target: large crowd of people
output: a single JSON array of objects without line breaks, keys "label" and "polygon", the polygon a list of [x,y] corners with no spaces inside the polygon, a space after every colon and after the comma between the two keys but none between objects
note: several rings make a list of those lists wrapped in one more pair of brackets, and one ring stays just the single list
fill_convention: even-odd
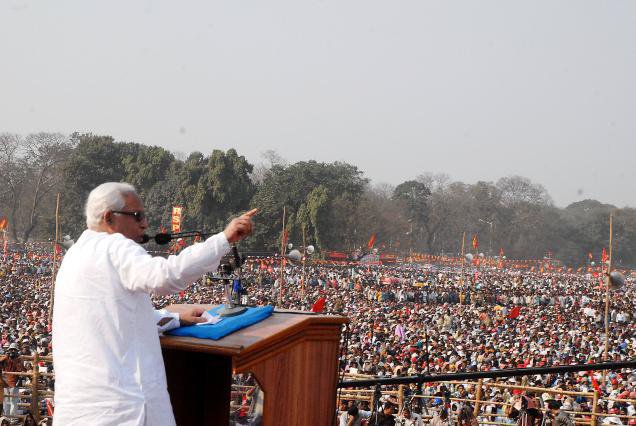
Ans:
[{"label": "large crowd of people", "polygon": [[[342,373],[382,377],[546,366],[603,361],[605,347],[604,290],[600,278],[589,274],[555,273],[537,273],[524,270],[502,270],[491,267],[478,270],[470,265],[464,273],[457,267],[415,264],[375,265],[309,263],[305,266],[286,264],[281,287],[279,262],[274,259],[250,259],[243,268],[242,281],[249,304],[260,305],[269,304],[292,309],[310,310],[317,301],[324,299],[324,312],[347,315],[351,321],[343,335],[344,348],[340,361]],[[52,267],[51,244],[11,244],[8,253],[0,256],[0,368],[33,368],[27,363],[8,363],[10,350],[22,355],[48,355],[52,349],[48,317]],[[576,392],[595,392],[608,398],[636,400],[636,371],[610,371],[604,381],[600,373],[580,373],[508,379],[499,382]],[[611,291],[610,302],[608,360],[622,361],[636,358],[636,289],[629,277],[625,286]],[[424,387],[425,404],[411,404],[408,423],[400,406],[394,410],[409,424],[417,424],[419,415],[435,414],[432,421],[443,424],[451,417],[460,415],[463,407],[449,413],[434,409],[448,396],[473,400],[477,389],[472,385],[453,385],[443,389],[438,385]],[[206,278],[194,283],[188,290],[175,295],[152,298],[157,309],[175,303],[222,303],[223,291],[220,285]],[[499,403],[521,397],[514,391],[493,386],[486,389],[483,397],[493,404],[482,406],[480,421],[511,421]],[[634,424],[627,416],[636,415],[635,402],[605,401],[598,409],[607,423]],[[27,382],[8,381],[4,375],[4,413],[18,414],[15,392]],[[342,424],[357,424],[373,407],[352,403],[341,410]],[[590,397],[563,396],[559,398],[564,409],[581,412],[592,412]],[[54,380],[43,381],[44,389],[54,391]],[[44,371],[52,371],[50,363],[42,362],[38,367]],[[550,396],[537,395],[546,405]]]}]

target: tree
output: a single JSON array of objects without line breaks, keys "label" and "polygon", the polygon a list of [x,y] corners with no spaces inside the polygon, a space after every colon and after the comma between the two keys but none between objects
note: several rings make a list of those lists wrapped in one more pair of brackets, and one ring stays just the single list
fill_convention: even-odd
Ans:
[{"label": "tree", "polygon": [[27,168],[23,156],[24,149],[23,140],[18,134],[1,133],[0,136],[0,178],[1,188],[0,199],[7,210],[6,214],[9,219],[9,229],[14,240],[17,240],[18,234],[17,221],[22,199],[21,195],[28,178]]},{"label": "tree", "polygon": [[409,248],[413,249],[414,242],[417,248],[423,248],[418,246],[417,242],[426,239],[426,248],[429,249],[432,243],[433,235],[428,228],[430,209],[428,200],[431,194],[430,190],[425,184],[415,180],[410,180],[402,183],[395,188],[393,198],[402,208],[403,214],[406,216],[409,227],[406,233],[408,237]]},{"label": "tree", "polygon": [[[28,241],[34,231],[38,231],[42,235],[47,229],[38,226],[52,223],[52,217],[53,193],[58,189],[62,175],[61,168],[63,163],[73,148],[73,143],[63,135],[58,133],[36,133],[23,138],[18,135],[4,134],[0,135],[0,180],[4,189],[0,196],[3,205],[8,206],[8,216],[11,224],[10,231],[14,240]],[[41,221],[44,216],[45,220]]]},{"label": "tree", "polygon": [[358,203],[367,183],[361,172],[354,166],[338,162],[328,164],[310,161],[296,163],[288,166],[276,165],[268,170],[263,181],[258,187],[251,204],[261,210],[255,219],[258,225],[253,236],[249,242],[255,248],[277,251],[279,246],[283,207],[287,208],[288,214],[286,224],[291,240],[300,241],[303,226],[313,242],[319,247],[333,249],[343,249],[350,248],[354,241],[355,215]]}]

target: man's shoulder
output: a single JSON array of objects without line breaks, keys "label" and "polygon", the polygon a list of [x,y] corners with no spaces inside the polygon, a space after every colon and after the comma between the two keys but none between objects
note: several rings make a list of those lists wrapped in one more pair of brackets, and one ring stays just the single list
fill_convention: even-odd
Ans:
[{"label": "man's shoulder", "polygon": [[112,233],[102,232],[86,229],[82,234],[75,245],[69,249],[69,255],[73,249],[74,250],[82,251],[92,246],[101,250],[108,250],[114,246],[121,248],[125,246],[136,247],[142,248],[136,242],[126,237],[120,233]]}]

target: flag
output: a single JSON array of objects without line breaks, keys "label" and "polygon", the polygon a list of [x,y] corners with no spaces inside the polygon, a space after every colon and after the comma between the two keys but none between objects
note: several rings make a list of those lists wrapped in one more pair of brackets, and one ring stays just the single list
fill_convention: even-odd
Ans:
[{"label": "flag", "polygon": [[605,263],[608,259],[607,253],[605,247],[604,246],[602,250],[602,254],[601,258],[603,263]]},{"label": "flag", "polygon": [[318,313],[323,311],[326,302],[326,298],[325,297],[321,297],[323,298],[319,298],[313,305],[312,308],[312,312],[314,312]]},{"label": "flag", "polygon": [[503,257],[504,256],[504,252],[503,248],[500,248],[500,254],[499,252],[500,257]]},{"label": "flag", "polygon": [[591,379],[592,384],[595,390],[600,393],[601,391],[598,382],[595,377],[593,371],[589,371],[589,375]]},{"label": "flag", "polygon": [[368,242],[368,247],[369,249],[373,248],[376,239],[376,235],[377,234],[373,233],[370,238]]},{"label": "flag", "polygon": [[591,252],[589,252],[588,255],[589,260],[591,261],[593,260],[593,256]]},{"label": "flag", "polygon": [[476,234],[475,234],[472,241],[472,245],[475,250],[478,249],[478,239]]},{"label": "flag", "polygon": [[507,317],[509,319],[514,319],[520,316],[521,308],[520,306],[515,306],[517,307],[512,308]]},{"label": "flag", "polygon": [[181,232],[182,207],[178,206],[174,206],[172,210],[172,232],[175,233]]},{"label": "flag", "polygon": [[0,231],[6,230],[8,223],[8,219],[5,217],[0,217]]}]

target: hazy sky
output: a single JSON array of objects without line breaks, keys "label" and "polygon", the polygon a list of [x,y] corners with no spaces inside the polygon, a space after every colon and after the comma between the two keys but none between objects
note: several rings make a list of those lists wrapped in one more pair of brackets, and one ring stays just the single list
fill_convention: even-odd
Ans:
[{"label": "hazy sky", "polygon": [[444,172],[461,181],[494,180],[510,174],[523,175],[546,186],[558,206],[588,197],[620,205],[636,206],[636,1],[533,0],[349,1],[138,1],[46,1],[0,0],[0,132],[86,131],[184,152],[234,148],[254,163],[260,162],[259,152],[272,148],[289,160],[347,161],[358,166],[375,182],[399,183],[426,171]]}]

